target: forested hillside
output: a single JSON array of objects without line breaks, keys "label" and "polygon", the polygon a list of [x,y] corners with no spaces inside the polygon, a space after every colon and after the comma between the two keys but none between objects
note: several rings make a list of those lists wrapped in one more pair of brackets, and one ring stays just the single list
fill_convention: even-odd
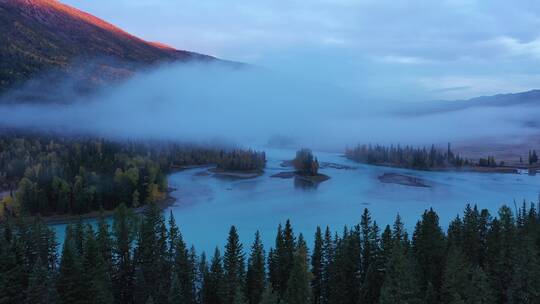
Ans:
[{"label": "forested hillside", "polygon": [[320,227],[316,229],[314,244],[307,245],[302,234],[295,233],[292,224],[288,221],[277,229],[276,240],[272,248],[264,248],[260,234],[256,232],[252,246],[244,247],[234,226],[230,229],[225,248],[217,248],[211,253],[199,253],[183,240],[181,231],[172,216],[166,219],[155,205],[151,204],[144,214],[134,214],[122,204],[117,208],[111,224],[101,217],[96,227],[80,222],[67,227],[61,255],[57,256],[57,243],[53,232],[37,219],[34,223],[10,217],[0,225],[0,303],[185,303],[189,304],[282,303],[302,304],[367,303],[538,303],[540,299],[540,217],[535,205],[524,205],[516,213],[504,205],[496,216],[467,204],[463,215],[450,222],[447,232],[440,227],[438,215],[432,210],[426,210],[410,235],[398,215],[393,225],[380,226],[372,220],[368,209],[359,218],[359,224],[344,228],[341,234]]},{"label": "forested hillside", "polygon": [[[142,67],[161,62],[196,60],[212,60],[212,57],[184,51],[145,41],[127,33],[107,22],[55,0],[0,0],[0,62],[0,94],[32,78],[48,73],[48,84],[69,78],[80,86],[78,89],[87,90],[111,81],[126,78]],[[48,86],[43,89],[53,89]]]}]

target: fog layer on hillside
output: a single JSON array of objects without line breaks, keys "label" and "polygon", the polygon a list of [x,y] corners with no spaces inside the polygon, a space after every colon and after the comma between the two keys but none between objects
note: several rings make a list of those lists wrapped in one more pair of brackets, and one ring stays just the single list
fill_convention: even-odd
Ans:
[{"label": "fog layer on hillside", "polygon": [[[399,114],[404,107],[411,109],[421,104],[395,98],[391,101],[377,97],[377,92],[352,93],[343,88],[314,81],[288,78],[275,72],[257,68],[234,68],[217,63],[168,65],[139,75],[119,85],[105,89],[92,97],[81,98],[67,105],[53,105],[33,104],[0,106],[3,126],[88,134],[116,138],[167,139],[200,142],[226,141],[243,145],[263,145],[274,138],[285,138],[295,146],[308,146],[321,149],[338,149],[358,143],[388,143],[417,144],[440,143],[494,136],[506,137],[518,135],[527,135],[535,131],[535,126],[525,123],[539,116],[540,108],[503,107],[494,108],[483,107],[429,115]],[[387,92],[380,92],[380,96],[385,96]],[[393,97],[400,92],[392,92]]]}]

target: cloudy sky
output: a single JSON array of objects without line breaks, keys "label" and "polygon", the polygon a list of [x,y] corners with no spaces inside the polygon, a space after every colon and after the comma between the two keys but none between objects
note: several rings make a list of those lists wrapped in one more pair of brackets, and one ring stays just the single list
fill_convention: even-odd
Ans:
[{"label": "cloudy sky", "polygon": [[191,50],[233,60],[255,64],[295,76],[326,82],[360,92],[396,99],[427,100],[432,99],[456,99],[507,92],[517,92],[540,87],[540,1],[530,0],[439,0],[255,0],[64,0],[64,2],[89,12],[147,40],[163,42],[177,48]]}]

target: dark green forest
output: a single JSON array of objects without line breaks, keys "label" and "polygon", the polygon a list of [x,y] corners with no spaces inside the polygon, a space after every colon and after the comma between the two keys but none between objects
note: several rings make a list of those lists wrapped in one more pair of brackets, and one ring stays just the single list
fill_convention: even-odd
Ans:
[{"label": "dark green forest", "polygon": [[0,225],[0,303],[186,303],[190,304],[281,303],[285,304],[372,303],[540,303],[540,216],[535,205],[524,204],[515,211],[506,206],[501,207],[496,216],[468,204],[462,216],[457,216],[444,231],[434,210],[425,210],[410,235],[398,214],[393,225],[380,226],[372,220],[367,208],[359,217],[359,223],[338,233],[317,227],[313,243],[309,247],[302,235],[295,232],[289,221],[277,228],[275,243],[271,248],[265,248],[257,231],[252,245],[244,247],[234,226],[230,228],[225,248],[217,248],[211,254],[199,253],[183,240],[181,231],[172,216],[166,218],[155,204],[149,204],[144,213],[135,214],[123,204],[117,208],[111,223],[102,216],[94,226],[80,222],[68,226],[60,255],[54,233],[37,218],[30,221],[20,218],[7,217]]},{"label": "dark green forest", "polygon": [[217,161],[217,168],[219,169],[231,171],[259,171],[264,169],[266,164],[266,157],[265,152],[259,152],[251,150],[233,150],[227,152],[221,150],[220,155]]},{"label": "dark green forest", "polygon": [[264,153],[251,151],[235,150],[231,152],[217,148],[197,146],[165,142],[142,142],[116,141],[96,138],[12,133],[7,132],[0,136],[0,191],[8,191],[12,194],[0,204],[0,217],[5,213],[20,211],[31,215],[82,214],[101,209],[112,210],[122,203],[129,207],[138,207],[151,202],[164,200],[168,189],[167,174],[184,166],[214,164],[225,169],[238,170],[263,169],[265,162]]},{"label": "dark green forest", "polygon": [[[397,146],[367,145],[359,145],[354,148],[346,150],[346,157],[352,160],[363,163],[379,165],[386,165],[413,169],[426,170],[446,168],[460,168],[464,166],[469,166],[474,164],[472,162],[459,156],[459,154],[453,152],[449,144],[446,150],[437,149],[433,144],[429,149],[424,147],[420,148],[409,146],[402,147],[398,145]],[[491,162],[488,164],[491,166]]]}]

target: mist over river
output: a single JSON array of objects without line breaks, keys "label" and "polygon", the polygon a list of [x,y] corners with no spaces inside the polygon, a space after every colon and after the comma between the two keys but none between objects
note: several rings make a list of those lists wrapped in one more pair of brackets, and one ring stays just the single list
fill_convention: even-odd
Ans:
[{"label": "mist over river", "polygon": [[[432,207],[439,215],[441,224],[445,229],[450,220],[462,213],[466,203],[477,204],[479,208],[487,208],[494,216],[501,205],[506,204],[514,208],[514,199],[519,206],[525,199],[528,203],[538,201],[540,190],[540,175],[460,172],[427,172],[357,164],[336,153],[314,152],[320,163],[329,162],[349,166],[353,169],[322,168],[320,172],[332,177],[315,188],[296,187],[293,179],[274,178],[269,176],[291,169],[281,167],[280,162],[294,158],[295,150],[266,150],[268,162],[264,175],[251,179],[241,180],[218,178],[205,174],[206,168],[189,169],[169,175],[169,185],[177,190],[171,193],[177,201],[164,211],[166,217],[172,212],[187,244],[194,244],[198,251],[212,252],[215,246],[224,246],[230,225],[236,225],[246,249],[250,244],[256,229],[260,231],[266,247],[273,246],[277,225],[291,219],[295,233],[302,232],[308,241],[312,241],[317,225],[328,226],[334,231],[342,231],[344,225],[352,226],[358,223],[364,208],[368,208],[382,230],[386,224],[392,224],[396,215],[400,214],[410,234],[423,210]],[[395,173],[420,178],[431,187],[417,187],[381,182],[378,177],[386,173]],[[65,224],[53,225],[61,242],[64,236]]]}]

